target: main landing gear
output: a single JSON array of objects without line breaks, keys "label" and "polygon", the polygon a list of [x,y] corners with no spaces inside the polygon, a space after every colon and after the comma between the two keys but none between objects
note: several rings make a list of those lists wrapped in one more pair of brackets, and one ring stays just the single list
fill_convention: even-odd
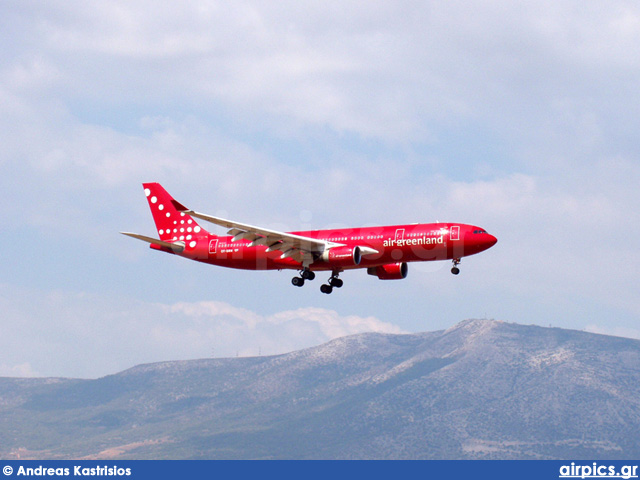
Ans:
[{"label": "main landing gear", "polygon": [[305,269],[300,272],[300,277],[293,277],[292,279],[292,283],[294,286],[301,287],[305,284],[305,280],[311,280],[315,279],[315,273],[309,269]]},{"label": "main landing gear", "polygon": [[[329,294],[333,292],[333,288],[341,288],[343,285],[343,280],[338,278],[340,271],[333,271],[331,276],[329,279],[327,284],[323,284],[320,289],[322,293]],[[300,287],[304,286],[305,280],[311,280],[315,279],[315,273],[309,269],[305,269],[300,271],[300,276],[293,277],[291,282],[295,286]]]},{"label": "main landing gear", "polygon": [[451,269],[451,273],[455,275],[458,275],[460,272],[460,268],[459,270],[458,266],[461,262],[461,260],[460,258],[456,258],[452,260],[453,266]]},{"label": "main landing gear", "polygon": [[338,278],[339,272],[333,271],[332,275],[328,281],[328,284],[323,284],[320,289],[322,293],[329,294],[333,292],[333,288],[341,288],[343,285],[343,280]]}]

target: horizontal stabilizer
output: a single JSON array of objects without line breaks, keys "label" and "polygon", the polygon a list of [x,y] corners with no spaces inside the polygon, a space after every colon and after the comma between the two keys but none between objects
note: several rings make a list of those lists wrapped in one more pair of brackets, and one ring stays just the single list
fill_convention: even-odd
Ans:
[{"label": "horizontal stabilizer", "polygon": [[164,241],[157,239],[134,233],[126,232],[120,232],[121,234],[144,241],[153,245],[156,245],[170,249],[176,253],[181,253],[185,248],[185,242],[181,241],[171,242]]}]

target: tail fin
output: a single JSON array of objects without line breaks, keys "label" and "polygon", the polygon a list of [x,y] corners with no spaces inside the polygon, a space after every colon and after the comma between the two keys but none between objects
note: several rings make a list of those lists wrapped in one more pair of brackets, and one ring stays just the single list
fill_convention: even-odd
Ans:
[{"label": "tail fin", "polygon": [[174,205],[174,200],[170,194],[158,183],[144,183],[143,186],[149,205],[159,236],[160,240],[167,242],[180,241],[188,241],[195,237],[208,234],[191,216],[177,210]]}]

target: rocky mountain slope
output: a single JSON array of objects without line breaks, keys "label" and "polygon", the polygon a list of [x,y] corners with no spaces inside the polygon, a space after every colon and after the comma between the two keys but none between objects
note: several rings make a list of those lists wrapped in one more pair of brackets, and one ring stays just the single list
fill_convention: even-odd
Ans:
[{"label": "rocky mountain slope", "polygon": [[165,458],[408,459],[504,459],[508,458],[615,459],[640,458],[640,341],[567,330],[470,319],[444,331],[405,335],[363,334],[337,339],[323,345],[279,356],[167,362],[138,366],[120,373],[94,380],[62,379],[0,379],[0,458]]}]

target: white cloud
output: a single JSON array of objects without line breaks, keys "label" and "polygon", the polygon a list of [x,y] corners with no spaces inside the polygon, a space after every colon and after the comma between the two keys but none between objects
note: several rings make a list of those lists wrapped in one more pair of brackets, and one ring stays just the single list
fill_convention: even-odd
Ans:
[{"label": "white cloud", "polygon": [[319,344],[338,337],[365,332],[403,333],[399,327],[373,317],[341,316],[335,311],[327,309],[310,307],[268,315],[261,315],[243,308],[238,308],[223,302],[209,301],[191,303],[182,302],[161,307],[166,311],[179,318],[189,326],[184,330],[175,331],[165,325],[162,332],[154,328],[153,331],[170,343],[184,338],[184,344],[198,345],[199,350],[206,352],[207,347],[221,350],[229,356],[236,349],[239,354],[256,355],[258,351],[271,354],[281,353]]},{"label": "white cloud", "polygon": [[[297,137],[303,127],[323,128],[393,141],[420,140],[434,131],[433,123],[450,126],[464,119],[482,119],[492,130],[520,128],[519,134],[542,134],[535,122],[553,117],[558,105],[581,105],[585,89],[601,110],[604,92],[591,86],[606,84],[605,72],[628,73],[637,69],[638,11],[627,4],[587,7],[574,3],[530,5],[513,1],[480,6],[449,2],[344,3],[330,7],[324,2],[310,2],[302,8],[296,2],[219,4],[138,2],[111,2],[108,7],[80,2],[61,2],[46,5],[35,15],[25,7],[17,21],[25,29],[18,38],[27,65],[40,64],[55,72],[61,94],[108,107],[115,97],[118,102],[156,104],[166,102],[194,108],[205,104],[207,109],[237,109],[248,124],[284,134],[288,130]],[[624,101],[633,84],[607,94],[607,100]],[[598,122],[587,104],[583,118]],[[568,127],[572,115],[559,122]],[[271,116],[278,120],[266,125]]]},{"label": "white cloud", "polygon": [[4,314],[1,323],[3,334],[0,344],[3,362],[0,366],[0,375],[29,376],[39,375],[94,377],[111,373],[142,363],[157,361],[211,357],[273,355],[317,345],[341,336],[365,332],[403,333],[401,328],[373,317],[343,316],[332,310],[320,308],[304,308],[264,315],[220,301],[182,302],[171,304],[152,303],[108,296],[58,291],[46,293],[3,285],[0,303]]},{"label": "white cloud", "polygon": [[35,377],[39,376],[38,373],[33,370],[29,362],[27,362],[20,364],[16,365],[12,365],[0,364],[0,377]]},{"label": "white cloud", "polygon": [[307,307],[291,311],[281,312],[277,314],[270,316],[269,320],[277,324],[282,324],[297,321],[304,321],[313,324],[317,324],[324,336],[331,339],[353,334],[358,333],[370,332],[393,333],[397,334],[405,332],[397,326],[380,320],[374,317],[361,317],[353,315],[345,316],[341,316],[335,311],[321,308]]},{"label": "white cloud", "polygon": [[[217,133],[209,127],[191,134],[170,128],[152,130],[152,135],[117,135],[109,129],[75,123],[99,123],[103,115],[129,117],[140,109],[139,121],[160,110],[178,125],[185,112],[194,112],[204,122],[234,119],[242,129],[295,139],[313,137],[326,126],[331,131],[405,145],[411,141],[437,145],[451,135],[465,139],[464,129],[480,124],[498,148],[515,141],[520,145],[508,153],[512,163],[563,164],[579,165],[594,160],[593,154],[617,132],[627,131],[638,111],[628,99],[635,94],[635,86],[623,80],[637,74],[636,31],[640,13],[626,3],[586,8],[570,2],[536,6],[515,2],[477,5],[410,2],[376,3],[349,2],[330,7],[320,1],[301,8],[295,2],[212,4],[203,7],[201,3],[115,2],[106,7],[78,2],[49,3],[36,15],[29,9],[14,8],[14,21],[23,31],[13,45],[19,52],[1,75],[14,100],[31,106],[34,116],[25,119],[28,134],[19,138],[19,145],[28,144],[27,138],[42,139],[43,146],[33,152],[44,165],[73,167],[98,176],[112,185],[148,173],[200,176],[211,163],[219,167],[243,155],[241,150],[223,152],[232,141],[206,142],[202,140]],[[256,151],[248,153],[276,169],[291,168],[290,162],[262,157]],[[312,181],[313,175],[294,171],[303,183]],[[27,127],[33,122],[44,124],[50,131]],[[247,162],[245,172],[255,171],[255,162]],[[51,128],[62,122],[64,129]]]}]

